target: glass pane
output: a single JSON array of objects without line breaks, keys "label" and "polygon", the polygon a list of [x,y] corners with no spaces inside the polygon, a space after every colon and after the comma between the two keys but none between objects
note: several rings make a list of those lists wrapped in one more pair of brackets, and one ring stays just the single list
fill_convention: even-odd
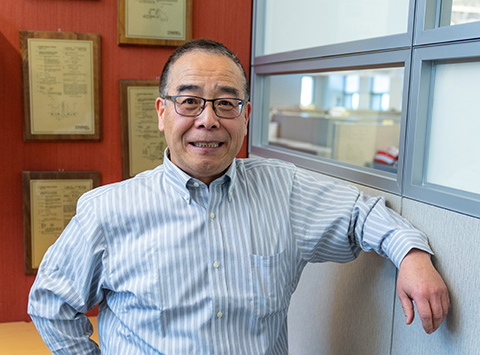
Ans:
[{"label": "glass pane", "polygon": [[256,56],[309,48],[332,44],[396,34],[407,33],[409,0],[397,0],[393,1],[377,0],[303,0],[299,1],[283,0],[265,0],[260,2],[264,7],[257,18],[257,34],[264,33],[264,38],[257,38]]},{"label": "glass pane", "polygon": [[480,193],[480,160],[477,155],[480,150],[480,141],[479,137],[480,125],[478,106],[478,99],[480,95],[480,62],[475,62],[465,63],[447,64],[437,63],[434,67],[434,85],[431,90],[432,98],[432,104],[430,122],[430,135],[427,147],[427,167],[425,177],[426,182],[462,190],[475,193]]},{"label": "glass pane", "polygon": [[448,0],[442,2],[440,18],[440,26],[446,26],[462,24],[472,22],[480,21],[480,0]]},{"label": "glass pane", "polygon": [[310,76],[304,76],[303,78],[302,76],[301,89],[301,101],[300,103],[302,107],[309,107],[313,102],[313,78]]},{"label": "glass pane", "polygon": [[[308,74],[313,80],[313,102],[307,107],[302,106],[300,99],[304,74],[272,75],[265,82],[267,91],[265,96],[270,98],[264,101],[264,109],[270,112],[264,123],[264,127],[268,127],[268,136],[263,144],[285,148],[364,167],[371,167],[395,173],[397,164],[401,117],[404,68],[382,68],[378,69],[358,70]],[[373,85],[375,77],[381,77],[384,82],[388,77],[388,86],[382,85],[382,94],[374,94]],[[378,108],[371,107],[378,97]]]},{"label": "glass pane", "polygon": [[358,93],[359,91],[359,87],[360,79],[359,75],[347,75],[345,78],[346,83],[345,84],[345,92],[350,93]]}]

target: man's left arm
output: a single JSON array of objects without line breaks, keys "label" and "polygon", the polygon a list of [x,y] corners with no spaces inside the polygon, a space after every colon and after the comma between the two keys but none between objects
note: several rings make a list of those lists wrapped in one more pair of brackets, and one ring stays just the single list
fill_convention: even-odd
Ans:
[{"label": "man's left arm", "polygon": [[406,220],[394,211],[386,207],[383,198],[372,204],[372,198],[365,197],[356,203],[361,207],[365,202],[369,208],[359,207],[360,212],[356,222],[356,230],[357,240],[364,250],[374,249],[378,253],[389,257],[399,269],[399,274],[397,282],[397,290],[406,318],[406,324],[412,324],[414,317],[414,301],[424,329],[429,334],[433,333],[440,325],[446,316],[450,303],[447,289],[441,277],[431,262],[431,252],[426,235],[415,228]]},{"label": "man's left arm", "polygon": [[414,310],[413,301],[414,301],[424,329],[426,333],[430,334],[437,330],[445,318],[447,314],[450,302],[447,288],[443,280],[431,262],[430,254],[424,251],[417,249],[412,249],[404,258],[400,265],[397,283],[397,291],[406,319],[406,324],[412,324],[414,317]]}]

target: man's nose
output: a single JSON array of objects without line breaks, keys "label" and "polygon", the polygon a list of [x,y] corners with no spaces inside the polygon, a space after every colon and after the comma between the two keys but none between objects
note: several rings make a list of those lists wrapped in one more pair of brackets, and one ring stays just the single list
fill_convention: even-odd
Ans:
[{"label": "man's nose", "polygon": [[219,118],[214,111],[212,102],[207,102],[205,105],[204,109],[201,114],[197,117],[195,122],[197,127],[211,129],[220,127]]}]

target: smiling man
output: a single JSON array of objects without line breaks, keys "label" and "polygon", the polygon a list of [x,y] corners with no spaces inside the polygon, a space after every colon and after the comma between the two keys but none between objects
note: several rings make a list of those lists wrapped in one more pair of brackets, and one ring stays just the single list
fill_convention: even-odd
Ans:
[{"label": "smiling man", "polygon": [[161,97],[157,99],[156,104],[159,117],[159,129],[164,132],[169,147],[171,162],[191,176],[195,177],[208,185],[226,171],[239,151],[247,133],[247,127],[251,109],[246,90],[246,80],[242,67],[227,56],[196,50],[182,55],[165,75],[169,75],[164,79],[169,83],[160,87]]},{"label": "smiling man", "polygon": [[438,328],[447,314],[449,299],[446,287],[430,260],[430,250],[426,236],[385,206],[383,199],[364,196],[355,188],[343,185],[319,182],[292,164],[275,160],[235,159],[245,137],[251,111],[246,75],[237,58],[220,43],[207,40],[195,40],[178,48],[165,65],[160,81],[160,96],[156,101],[160,130],[164,131],[168,144],[163,165],[125,181],[101,187],[87,193],[79,199],[76,215],[44,257],[30,294],[28,311],[45,342],[54,354],[100,354],[100,349],[90,338],[92,327],[84,313],[99,305],[98,326],[101,352],[110,355],[187,354],[252,354],[286,355],[288,351],[287,314],[290,300],[307,262],[347,262],[355,259],[362,249],[388,257],[399,268],[398,293],[409,324],[413,319],[413,299],[417,307],[425,331],[430,334]]}]

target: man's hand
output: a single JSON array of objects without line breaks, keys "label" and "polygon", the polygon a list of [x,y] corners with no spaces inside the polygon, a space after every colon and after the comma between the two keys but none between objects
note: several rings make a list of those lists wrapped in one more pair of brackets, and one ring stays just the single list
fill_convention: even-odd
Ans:
[{"label": "man's hand", "polygon": [[414,317],[414,307],[412,301],[414,301],[424,329],[426,333],[430,334],[437,330],[447,314],[450,303],[448,292],[445,284],[431,262],[429,254],[418,249],[412,249],[405,257],[400,266],[397,284],[397,291],[406,319],[406,324],[412,324]]}]

